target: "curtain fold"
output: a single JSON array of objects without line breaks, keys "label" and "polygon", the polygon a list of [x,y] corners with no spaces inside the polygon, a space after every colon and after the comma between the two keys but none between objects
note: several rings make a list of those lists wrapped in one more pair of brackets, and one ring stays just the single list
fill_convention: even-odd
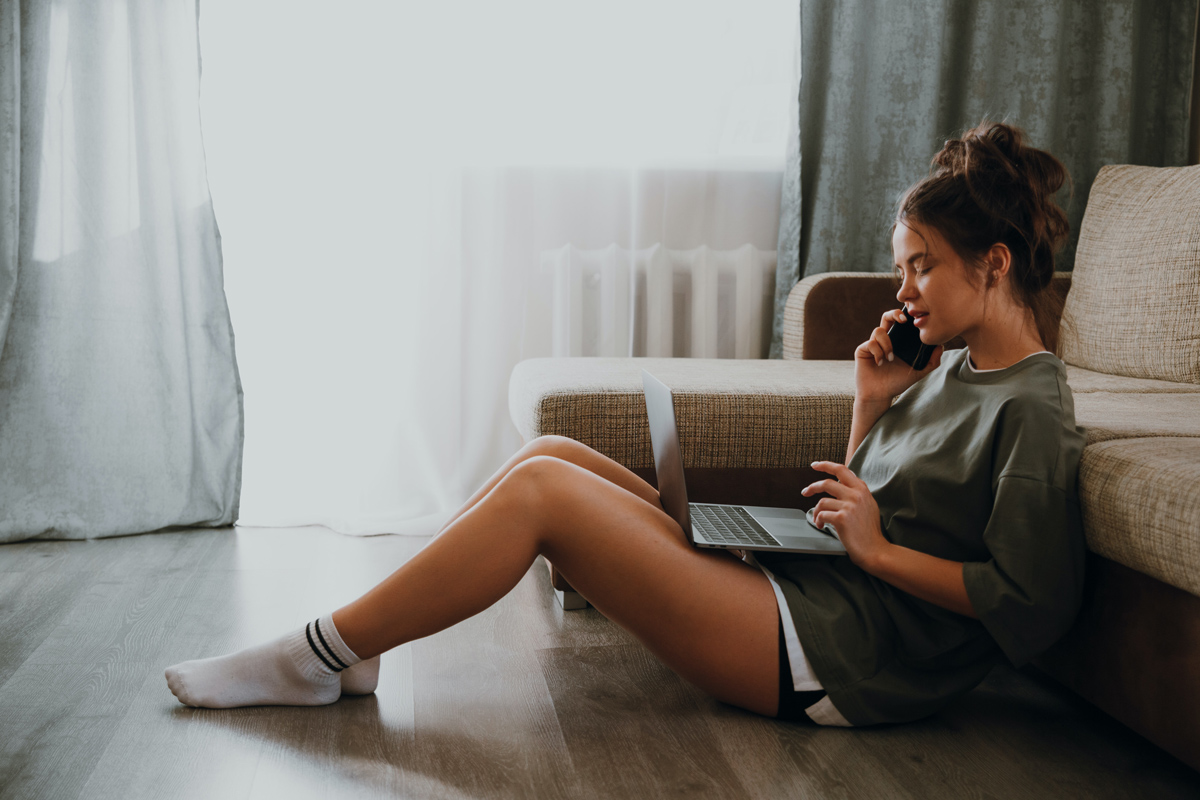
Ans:
[{"label": "curtain fold", "polygon": [[798,266],[787,273],[781,257],[777,283],[777,330],[789,290],[800,277],[831,271],[885,272],[892,268],[888,231],[898,194],[927,172],[930,159],[944,141],[986,118],[1009,121],[1025,129],[1034,145],[1049,150],[1063,161],[1074,179],[1074,196],[1061,195],[1073,232],[1059,258],[1058,269],[1071,270],[1077,235],[1092,181],[1101,166],[1117,162],[1169,167],[1186,163],[1197,0],[1120,0],[1099,5],[1080,0],[981,2],[930,0],[920,3],[889,3],[872,0],[802,0],[799,48],[802,64],[797,131],[801,147],[787,168],[802,165],[799,194],[784,199],[780,229],[798,228]]},{"label": "curtain fold", "polygon": [[3,349],[15,299],[21,249],[31,246],[32,226],[21,226],[22,198],[28,198],[36,205],[40,161],[47,58],[46,38],[48,33],[49,4],[6,3],[0,13],[0,354]]},{"label": "curtain fold", "polygon": [[18,233],[20,229],[20,190],[21,168],[20,148],[21,116],[20,45],[21,39],[20,6],[15,2],[0,7],[0,72],[0,352],[2,352],[15,294],[18,263]]},{"label": "curtain fold", "polygon": [[242,439],[241,390],[223,284],[220,242],[207,185],[199,121],[199,73],[196,4],[190,0],[151,3],[48,1],[4,4],[0,26],[0,255],[0,381],[0,542],[34,538],[94,538],[178,527],[231,525],[238,513]]},{"label": "curtain fold", "polygon": [[789,123],[781,186],[780,217],[777,241],[777,260],[774,309],[771,340],[769,347],[769,358],[780,359],[783,353],[782,342],[784,315],[788,294],[800,278],[801,210],[803,206],[801,179],[801,149],[799,118],[799,94],[802,78],[802,19],[797,14],[795,34],[792,86],[797,93],[789,107]]}]

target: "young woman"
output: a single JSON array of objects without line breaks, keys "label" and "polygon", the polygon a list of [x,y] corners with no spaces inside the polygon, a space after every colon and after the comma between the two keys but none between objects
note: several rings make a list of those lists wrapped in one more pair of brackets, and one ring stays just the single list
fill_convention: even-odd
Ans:
[{"label": "young woman", "polygon": [[[221,708],[251,705],[319,705],[376,688],[379,654],[467,619],[504,597],[542,554],[606,617],[630,631],[670,668],[719,700],[765,715],[843,725],[904,721],[931,714],[974,686],[1003,658],[1019,665],[1054,642],[1070,625],[1081,599],[1084,547],[1075,482],[1083,441],[1057,347],[1049,296],[1054,252],[1068,230],[1066,219],[1052,198],[1067,176],[1056,158],[1024,144],[1020,131],[1004,124],[985,124],[944,145],[927,177],[907,191],[899,205],[892,241],[903,309],[886,312],[870,338],[856,349],[856,397],[846,465],[818,461],[813,467],[832,476],[804,488],[805,496],[827,493],[816,505],[817,524],[833,523],[850,557],[759,554],[759,560],[691,547],[650,486],[615,461],[561,436],[533,440],[500,469],[416,556],[359,599],[278,640],[226,656],[178,664],[165,671],[171,691],[186,705]],[[917,373],[893,356],[887,328],[912,316],[924,343],[939,345],[927,369]],[[961,334],[968,347],[944,354],[942,344]]]}]

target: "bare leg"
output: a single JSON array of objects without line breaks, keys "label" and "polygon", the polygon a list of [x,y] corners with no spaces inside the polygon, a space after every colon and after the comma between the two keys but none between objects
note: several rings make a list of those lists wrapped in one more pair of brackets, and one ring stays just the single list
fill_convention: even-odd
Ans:
[{"label": "bare leg", "polygon": [[[435,536],[439,535],[490,492],[514,466],[535,456],[549,456],[573,463],[618,485],[655,506],[660,507],[657,491],[645,481],[619,463],[577,441],[557,435],[548,435],[531,440],[507,462],[445,523]],[[376,655],[341,673],[342,694],[368,694],[374,692],[378,683],[379,659]]]},{"label": "bare leg", "polygon": [[654,502],[576,464],[542,454],[521,459],[417,555],[363,597],[334,613],[334,621],[347,646],[366,659],[393,647],[440,631],[493,605],[516,585],[539,553],[552,560],[574,586],[607,617],[627,629],[676,672],[720,700],[767,715],[775,715],[778,702],[777,608],[773,592],[763,573],[721,552],[697,550],[687,544],[677,524]]},{"label": "bare leg", "polygon": [[438,536],[490,492],[515,466],[535,456],[549,456],[573,463],[623,488],[657,507],[661,507],[657,490],[643,479],[616,461],[577,441],[564,436],[548,435],[534,439],[527,443],[513,456],[475,493],[464,504],[438,531]]}]

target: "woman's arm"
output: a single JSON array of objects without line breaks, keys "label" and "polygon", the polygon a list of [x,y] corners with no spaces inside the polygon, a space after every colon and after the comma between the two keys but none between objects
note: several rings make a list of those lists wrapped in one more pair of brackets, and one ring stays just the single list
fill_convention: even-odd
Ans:
[{"label": "woman's arm", "polygon": [[892,309],[884,313],[869,339],[855,350],[855,372],[856,386],[851,429],[844,465],[814,461],[813,468],[836,474],[840,481],[818,481],[801,492],[806,495],[817,489],[828,492],[833,496],[817,503],[818,525],[832,521],[853,562],[877,577],[915,596],[966,616],[977,618],[966,592],[962,564],[891,544],[882,534],[877,507],[865,483],[848,468],[853,455],[881,416],[890,409],[893,399],[939,366],[944,346],[938,345],[925,369],[918,372],[896,358],[887,332],[891,325],[906,322],[902,309]]},{"label": "woman's arm", "polygon": [[832,462],[813,462],[813,469],[834,475],[836,479],[827,479],[815,482],[801,491],[804,496],[826,491],[830,496],[819,500],[815,507],[814,520],[819,528],[827,522],[832,523],[852,562],[864,570],[908,593],[944,608],[974,618],[978,618],[967,595],[961,562],[951,561],[893,544],[883,534],[879,509],[865,482],[846,466]]},{"label": "woman's arm", "polygon": [[848,447],[844,463],[848,465],[854,453],[867,434],[882,415],[890,408],[891,400],[869,400],[856,396],[854,403],[852,423]]},{"label": "woman's arm", "polygon": [[901,309],[892,309],[882,314],[879,326],[875,328],[868,340],[855,350],[855,396],[852,426],[845,463],[849,464],[854,453],[880,416],[890,408],[892,400],[939,366],[944,346],[938,345],[925,368],[918,373],[907,364],[894,356],[892,344],[887,332],[891,325],[905,322],[905,315]]},{"label": "woman's arm", "polygon": [[963,576],[963,563],[941,558],[897,545],[888,543],[872,554],[862,566],[866,571],[908,593],[939,606],[974,619],[978,619],[967,593]]}]

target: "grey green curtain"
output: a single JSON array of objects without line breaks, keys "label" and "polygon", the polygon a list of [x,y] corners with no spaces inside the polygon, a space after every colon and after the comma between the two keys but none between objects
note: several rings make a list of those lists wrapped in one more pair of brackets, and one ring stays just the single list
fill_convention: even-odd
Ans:
[{"label": "grey green curtain", "polygon": [[[1169,166],[1186,164],[1198,0],[986,0],[924,0],[908,2],[877,0],[801,0],[799,46],[801,67],[797,122],[784,176],[772,358],[781,356],[782,313],[788,293],[800,277],[830,271],[883,272],[892,268],[888,231],[898,194],[925,174],[942,142],[987,117],[1021,125],[1034,143],[1062,159],[1074,179],[1074,196],[1060,198],[1077,233],[1092,182],[1101,165],[1116,163]],[[1058,269],[1070,270],[1074,261],[1074,234],[1060,257]]]},{"label": "grey green curtain", "polygon": [[199,116],[199,71],[196,0],[118,4],[88,0],[6,0],[0,4],[0,543],[30,538],[92,538],[187,526],[227,526],[237,518],[242,446],[242,395],[223,283],[220,242],[207,185]]}]

